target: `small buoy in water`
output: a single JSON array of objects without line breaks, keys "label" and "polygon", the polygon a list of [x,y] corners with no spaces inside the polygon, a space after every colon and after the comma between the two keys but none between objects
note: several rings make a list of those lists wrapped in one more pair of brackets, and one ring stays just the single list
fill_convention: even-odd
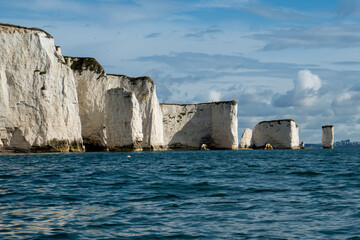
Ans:
[{"label": "small buoy in water", "polygon": [[127,158],[130,158],[132,156],[128,155],[127,154]]}]

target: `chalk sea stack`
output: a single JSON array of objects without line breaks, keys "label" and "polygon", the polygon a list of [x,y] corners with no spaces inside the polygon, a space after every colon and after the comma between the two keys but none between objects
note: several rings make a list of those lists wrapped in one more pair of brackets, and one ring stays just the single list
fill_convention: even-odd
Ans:
[{"label": "chalk sea stack", "polygon": [[197,104],[161,104],[161,108],[163,116],[164,134],[164,142],[168,149],[198,149],[205,143],[209,149],[238,149],[238,139],[237,104],[234,100],[228,102],[217,102]]},{"label": "chalk sea stack", "polygon": [[247,149],[252,147],[252,137],[253,131],[251,129],[247,128],[244,132],[240,141],[240,149]]},{"label": "chalk sea stack", "polygon": [[258,123],[253,130],[252,139],[253,144],[253,148],[265,148],[266,145],[269,144],[275,149],[299,149],[299,130],[294,120],[290,119],[282,119],[284,120],[279,120],[265,121]]},{"label": "chalk sea stack", "polygon": [[333,149],[334,141],[334,125],[324,125],[326,126],[322,126],[322,145],[324,149]]}]

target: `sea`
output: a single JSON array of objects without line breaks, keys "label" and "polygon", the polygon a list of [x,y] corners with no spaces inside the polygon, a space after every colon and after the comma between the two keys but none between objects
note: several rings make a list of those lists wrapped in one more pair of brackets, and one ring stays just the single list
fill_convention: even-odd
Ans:
[{"label": "sea", "polygon": [[0,155],[0,239],[353,239],[360,239],[360,148],[348,149],[265,150],[215,151],[180,151],[113,153],[20,154]]}]

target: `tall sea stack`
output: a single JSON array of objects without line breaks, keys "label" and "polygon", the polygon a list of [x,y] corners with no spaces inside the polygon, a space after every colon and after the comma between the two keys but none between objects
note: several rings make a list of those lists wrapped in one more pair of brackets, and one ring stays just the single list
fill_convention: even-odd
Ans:
[{"label": "tall sea stack", "polygon": [[261,148],[261,149],[265,148],[268,143],[275,149],[299,149],[299,130],[294,120],[290,119],[283,119],[281,120],[264,121],[257,124],[253,130],[252,141],[253,139],[253,147],[256,148]]},{"label": "tall sea stack", "polygon": [[331,149],[333,148],[334,138],[334,125],[324,125],[326,126],[322,126],[322,145],[324,149]]}]

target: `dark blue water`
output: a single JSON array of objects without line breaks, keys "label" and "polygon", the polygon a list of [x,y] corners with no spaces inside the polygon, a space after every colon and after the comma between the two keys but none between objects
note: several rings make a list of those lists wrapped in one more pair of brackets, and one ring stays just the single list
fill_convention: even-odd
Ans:
[{"label": "dark blue water", "polygon": [[354,149],[336,150],[213,151],[184,151],[131,153],[131,158],[125,157],[130,153],[55,154],[31,155],[0,155],[0,239],[7,239],[360,239],[360,150]]}]

